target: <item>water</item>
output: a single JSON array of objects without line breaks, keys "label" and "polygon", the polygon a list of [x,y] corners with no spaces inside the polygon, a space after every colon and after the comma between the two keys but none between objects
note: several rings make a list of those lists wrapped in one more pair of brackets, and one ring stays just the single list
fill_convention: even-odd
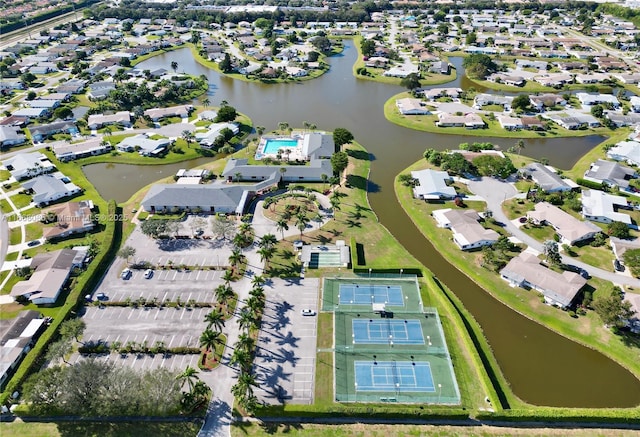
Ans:
[{"label": "water", "polygon": [[[302,127],[305,121],[316,124],[319,129],[332,130],[337,127],[348,128],[369,151],[373,160],[369,188],[371,205],[382,222],[406,249],[437,275],[438,279],[452,289],[480,324],[507,379],[516,395],[529,402],[540,405],[586,407],[628,407],[640,404],[640,381],[629,372],[601,354],[570,341],[515,312],[496,300],[448,263],[419,232],[397,203],[393,187],[394,176],[420,158],[426,148],[453,149],[463,142],[475,141],[474,137],[434,134],[409,130],[387,122],[383,113],[383,102],[404,89],[397,86],[358,79],[352,76],[351,69],[357,53],[348,40],[344,54],[331,59],[331,71],[320,78],[306,82],[275,85],[243,82],[220,76],[194,61],[188,49],[174,51],[143,62],[138,68],[168,68],[173,59],[179,63],[178,70],[198,75],[205,74],[209,79],[210,87],[208,97],[214,106],[224,100],[252,118],[255,126],[264,126],[268,130],[276,130],[279,122],[288,122],[291,127]],[[105,197],[125,201],[137,190],[161,176],[154,176],[158,168],[139,166],[130,171],[128,166],[118,166],[93,173],[93,166],[87,166],[87,175]],[[554,139],[548,138],[525,140],[525,153],[535,158],[546,158],[559,168],[568,169],[586,152],[602,141],[604,137],[591,137]],[[490,141],[505,149],[515,144],[516,139],[478,138],[482,141]],[[453,83],[438,86],[469,86],[465,76],[460,74]],[[125,171],[133,173],[122,181],[120,176]],[[452,58],[453,64],[461,68],[461,60]],[[182,163],[173,168],[178,169],[192,164]],[[567,316],[558,310],[558,318]]]},{"label": "water", "polygon": [[263,154],[276,155],[280,149],[289,148],[296,148],[298,145],[298,140],[279,138],[275,139],[266,139],[264,147],[262,152]]}]

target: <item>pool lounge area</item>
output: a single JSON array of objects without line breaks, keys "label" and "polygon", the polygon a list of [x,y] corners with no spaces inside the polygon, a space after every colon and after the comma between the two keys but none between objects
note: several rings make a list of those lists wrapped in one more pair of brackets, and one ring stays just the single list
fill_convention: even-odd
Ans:
[{"label": "pool lounge area", "polygon": [[257,161],[268,157],[277,160],[278,152],[281,151],[282,159],[287,160],[301,160],[305,158],[302,155],[302,137],[295,135],[291,137],[262,137],[256,151],[255,158]]}]

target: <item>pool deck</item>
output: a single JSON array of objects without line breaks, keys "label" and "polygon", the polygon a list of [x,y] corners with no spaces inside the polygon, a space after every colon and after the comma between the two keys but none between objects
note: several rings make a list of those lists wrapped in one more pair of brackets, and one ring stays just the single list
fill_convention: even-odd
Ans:
[{"label": "pool deck", "polygon": [[292,151],[289,153],[283,153],[281,158],[285,161],[306,160],[302,153],[302,135],[293,132],[291,136],[267,136],[261,138],[255,155],[255,160],[261,160],[268,157],[268,158],[277,159],[277,153],[265,152],[266,147],[269,140],[291,141],[289,142],[297,141],[297,146],[289,147],[281,147],[283,149]]}]

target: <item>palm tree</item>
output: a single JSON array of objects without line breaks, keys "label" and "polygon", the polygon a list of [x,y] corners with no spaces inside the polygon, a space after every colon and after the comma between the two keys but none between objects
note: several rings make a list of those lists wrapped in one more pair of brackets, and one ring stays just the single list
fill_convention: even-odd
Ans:
[{"label": "palm tree", "polygon": [[264,301],[266,296],[265,295],[264,288],[260,286],[254,286],[249,292],[250,296],[257,299],[261,302],[264,303]]},{"label": "palm tree", "polygon": [[309,222],[309,218],[304,214],[298,214],[296,217],[296,226],[300,231],[300,236],[302,239],[303,233],[303,232],[306,228]]},{"label": "palm tree", "polygon": [[308,128],[309,128],[310,124],[309,122],[305,121],[303,121],[304,132],[305,130],[305,133]]},{"label": "palm tree", "polygon": [[265,130],[265,127],[263,126],[257,126],[256,129],[257,134],[261,137]]},{"label": "palm tree", "polygon": [[228,302],[233,296],[233,289],[227,284],[222,284],[217,287],[214,291],[217,302],[221,304],[226,306]]},{"label": "palm tree", "polygon": [[251,356],[249,352],[243,349],[236,348],[232,354],[229,361],[233,365],[238,365],[242,369],[247,369],[247,367],[250,367],[251,360]]},{"label": "palm tree", "polygon": [[178,67],[178,62],[176,61],[172,61],[170,65],[171,65],[171,67],[174,71],[175,73]]},{"label": "palm tree", "polygon": [[279,218],[276,222],[275,226],[278,231],[281,231],[282,235],[282,239],[284,239],[284,231],[289,229],[288,222],[283,218]]},{"label": "palm tree", "polygon": [[207,324],[207,329],[211,329],[213,327],[219,333],[225,325],[225,322],[223,313],[217,309],[210,312],[205,316],[204,320]]},{"label": "palm tree", "polygon": [[235,345],[236,349],[240,349],[248,352],[249,353],[252,351],[255,345],[255,340],[246,333],[243,333],[238,336],[238,339]]},{"label": "palm tree", "polygon": [[238,249],[234,249],[229,257],[229,262],[232,267],[235,267],[245,261],[246,261],[246,256]]},{"label": "palm tree", "polygon": [[262,247],[256,252],[260,255],[261,261],[265,262],[265,269],[268,269],[269,265],[269,262],[273,257],[275,253],[275,248],[271,247]]},{"label": "palm tree", "polygon": [[[257,315],[261,313],[264,309],[264,303],[259,298],[255,296],[251,296],[250,298],[246,300],[246,306],[252,314]],[[258,318],[253,316],[252,323],[252,327],[258,327]]]},{"label": "palm tree", "polygon": [[329,198],[333,210],[339,210],[340,208],[340,200],[338,197],[334,196],[333,196]]},{"label": "palm tree", "polygon": [[182,131],[181,136],[187,143],[187,147],[189,148],[191,143],[195,138],[195,137],[194,133],[186,129]]},{"label": "palm tree", "polygon": [[518,155],[520,155],[521,151],[521,150],[525,148],[525,144],[523,140],[521,139],[516,142],[516,147],[518,151]]},{"label": "palm tree", "polygon": [[273,247],[277,242],[275,235],[271,234],[266,234],[260,239],[259,243],[259,247]]},{"label": "palm tree", "polygon": [[215,349],[216,344],[220,343],[221,337],[221,333],[213,331],[207,328],[201,335],[199,341],[201,347],[205,347],[207,351],[211,351]]},{"label": "palm tree", "polygon": [[288,129],[289,125],[287,122],[279,122],[278,125],[279,130],[283,132]]},{"label": "palm tree", "polygon": [[210,101],[209,98],[205,98],[202,100],[202,104],[205,108],[209,106],[210,105]]},{"label": "palm tree", "polygon": [[254,287],[259,286],[261,286],[265,284],[266,280],[263,276],[259,275],[255,275],[252,279],[252,284]]},{"label": "palm tree", "polygon": [[238,316],[237,322],[240,326],[243,329],[248,330],[254,325],[253,316],[249,311],[242,309],[244,310],[240,312],[239,318]]},{"label": "palm tree", "polygon": [[233,271],[229,270],[225,270],[225,272],[222,278],[226,282],[224,283],[228,286],[231,281],[233,281],[234,278]]},{"label": "palm tree", "polygon": [[227,100],[223,100],[220,102],[220,106],[223,107],[228,106],[229,104]]},{"label": "palm tree", "polygon": [[323,217],[320,213],[316,213],[313,217],[313,221],[317,223],[318,223],[318,229],[319,229],[323,221]]},{"label": "palm tree", "polygon": [[206,384],[202,381],[197,381],[191,392],[194,398],[194,403],[199,403],[205,400],[207,395],[211,392],[211,388]]},{"label": "palm tree", "polygon": [[309,125],[309,129],[312,131],[316,130],[317,126],[318,125],[310,123]]},{"label": "palm tree", "polygon": [[198,370],[189,366],[175,378],[180,382],[182,387],[186,383],[189,388],[189,392],[191,392],[194,386],[199,379],[197,375],[198,375]]},{"label": "palm tree", "polygon": [[254,396],[253,387],[257,387],[256,377],[251,373],[243,372],[239,375],[237,384],[242,388],[246,398]]}]

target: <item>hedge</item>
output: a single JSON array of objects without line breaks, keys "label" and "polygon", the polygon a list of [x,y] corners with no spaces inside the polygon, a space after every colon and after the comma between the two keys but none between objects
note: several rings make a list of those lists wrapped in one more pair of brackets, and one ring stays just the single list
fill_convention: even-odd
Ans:
[{"label": "hedge", "polygon": [[600,190],[603,189],[603,184],[581,178],[576,178],[576,183],[580,185],[588,188]]},{"label": "hedge", "polygon": [[[118,221],[106,221],[103,240],[101,246],[107,248],[104,252],[100,252],[89,266],[85,273],[78,278],[75,286],[49,327],[39,338],[33,348],[22,362],[0,396],[0,404],[5,404],[13,392],[17,390],[31,372],[35,371],[40,359],[43,355],[49,342],[56,337],[60,324],[68,318],[72,311],[82,304],[83,296],[90,293],[98,284],[103,272],[107,270],[111,262],[116,256],[122,235],[122,223]],[[115,201],[108,201],[108,217],[119,217],[123,214]]]},{"label": "hedge", "polygon": [[611,423],[640,424],[640,416],[637,409],[608,409],[566,408],[537,407],[530,409],[523,409],[505,410],[497,413],[483,412],[479,412],[475,417],[480,420],[493,421],[532,422],[566,422],[589,423]]}]

